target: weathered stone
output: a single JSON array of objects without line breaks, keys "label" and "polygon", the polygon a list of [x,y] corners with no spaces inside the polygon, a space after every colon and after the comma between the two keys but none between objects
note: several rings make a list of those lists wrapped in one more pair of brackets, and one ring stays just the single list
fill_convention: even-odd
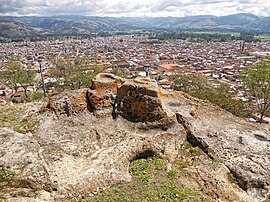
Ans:
[{"label": "weathered stone", "polygon": [[158,121],[162,119],[167,118],[167,115],[163,109],[161,101],[159,98],[159,89],[156,81],[144,78],[135,78],[137,79],[127,81],[122,84],[117,91],[117,96],[115,104],[116,114],[119,114],[125,118],[130,121],[139,122],[151,122]]},{"label": "weathered stone", "polygon": [[112,90],[116,91],[118,85],[122,83],[124,79],[113,74],[107,73],[99,73],[92,81],[92,87],[91,85],[90,89],[95,90],[99,92],[102,92],[108,90]]},{"label": "weathered stone", "polygon": [[[101,117],[95,116],[91,113],[79,113],[87,110],[86,90],[66,92],[51,99],[49,107],[55,111],[58,118],[53,114],[46,111],[42,114],[32,114],[40,123],[34,134],[20,134],[6,128],[0,128],[0,167],[15,171],[15,180],[0,190],[0,197],[5,197],[12,202],[11,196],[20,193],[24,198],[18,198],[17,201],[32,201],[68,201],[72,198],[79,196],[88,196],[98,191],[116,184],[130,181],[131,177],[128,172],[129,163],[134,159],[156,153],[161,154],[167,162],[169,170],[176,159],[182,156],[182,147],[187,141],[195,147],[200,147],[204,154],[192,158],[194,166],[187,167],[184,171],[190,175],[182,175],[183,186],[201,189],[217,201],[248,201],[252,202],[263,201],[269,191],[270,174],[270,137],[269,126],[249,123],[207,102],[192,97],[180,92],[159,89],[155,81],[144,79],[136,79],[125,82],[118,88],[116,101],[113,96],[106,107],[112,110],[113,107],[111,103],[115,102],[115,113],[120,115],[116,120],[108,113]],[[228,181],[228,173],[236,178],[238,185]],[[95,93],[99,92],[98,88],[102,89],[102,84],[96,83],[92,89]],[[110,90],[116,93],[117,81]],[[102,104],[95,109],[105,109]],[[58,116],[61,114],[66,114],[71,116]],[[217,158],[219,163],[213,163]],[[106,93],[104,88],[100,92]],[[162,123],[164,127],[158,127]]]},{"label": "weathered stone", "polygon": [[70,116],[70,115],[85,112],[88,110],[88,106],[86,98],[86,89],[82,89],[78,90],[68,91],[62,93],[58,95],[56,95],[49,99],[49,101],[47,107],[52,110],[54,111],[57,116],[61,115],[65,115]]},{"label": "weathered stone", "polygon": [[113,103],[115,98],[118,85],[122,83],[123,79],[112,74],[106,73],[99,73],[92,81],[92,85],[89,90],[88,89],[87,95],[90,105],[93,110],[99,110],[99,109],[111,107]]},{"label": "weathered stone", "polygon": [[231,172],[237,180],[240,187],[255,198],[254,201],[262,201],[269,189],[270,181],[270,155],[269,151],[270,145],[270,129],[268,125],[261,125],[249,123],[242,119],[236,117],[228,112],[201,100],[192,97],[180,92],[172,92],[170,96],[161,97],[162,103],[173,111],[179,115],[177,121],[186,129],[187,135],[187,140],[194,146],[200,147],[210,158],[217,159],[222,159],[224,165],[228,167]]},{"label": "weathered stone", "polygon": [[[14,179],[4,186],[0,191],[3,194],[2,197],[7,197],[11,194],[19,192],[22,194],[27,195],[34,196],[33,192],[40,190],[52,191],[52,186],[47,169],[46,163],[40,155],[40,146],[37,140],[30,134],[23,134],[17,133],[12,130],[3,127],[0,131],[0,142],[1,146],[0,153],[0,170],[9,170],[14,172]],[[11,189],[12,187],[16,187],[16,190]]]}]

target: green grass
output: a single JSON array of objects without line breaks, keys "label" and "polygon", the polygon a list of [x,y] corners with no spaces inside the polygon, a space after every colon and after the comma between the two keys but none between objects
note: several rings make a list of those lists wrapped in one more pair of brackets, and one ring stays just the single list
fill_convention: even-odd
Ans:
[{"label": "green grass", "polygon": [[183,186],[180,178],[181,176],[177,173],[182,171],[178,168],[174,168],[168,172],[166,169],[166,161],[156,154],[155,156],[144,159],[139,159],[135,160],[130,163],[129,172],[132,177],[132,181],[128,183],[123,184],[119,184],[111,188],[106,189],[100,192],[96,195],[92,197],[85,199],[86,202],[130,202],[138,202],[145,201],[149,202],[172,201],[183,201],[196,202],[211,201],[209,197],[205,197],[199,190],[195,189],[191,189]]},{"label": "green grass", "polygon": [[24,103],[31,102],[42,99],[43,97],[44,99],[44,96],[42,92],[28,92],[27,94],[27,98],[25,95],[23,95],[19,98],[13,98],[12,101],[14,103]]},{"label": "green grass", "polygon": [[12,128],[16,131],[22,133],[32,132],[36,129],[37,125],[37,121],[32,117],[30,116],[23,118],[22,117],[23,112],[28,108],[23,104],[14,104],[13,106],[7,105],[0,106],[0,128],[3,127],[8,127]]},{"label": "green grass", "polygon": [[193,158],[198,157],[204,154],[204,152],[198,147],[193,147],[190,143],[186,142],[188,143],[183,144],[180,150],[181,157],[176,160],[173,165],[176,169],[182,169],[186,168],[190,166],[195,166],[195,162],[191,159],[195,159]]},{"label": "green grass", "polygon": [[204,199],[200,197],[199,193],[195,190],[187,189],[180,189],[172,185],[171,190],[161,193],[160,198],[166,201],[172,199],[178,199],[180,201],[188,201],[199,202],[204,200]]},{"label": "green grass", "polygon": [[[1,190],[10,184],[13,180],[15,176],[15,172],[11,170],[7,169],[1,169],[0,172],[0,192],[1,194]],[[2,197],[0,193],[0,198]]]},{"label": "green grass", "polygon": [[84,202],[86,201],[81,198],[74,198],[69,202]]},{"label": "green grass", "polygon": [[4,106],[0,106],[0,127],[7,127],[12,126],[18,122],[18,120],[20,120],[21,115],[24,110],[24,107],[20,106],[16,106],[2,105]]},{"label": "green grass", "polygon": [[176,170],[171,170],[169,171],[168,172],[168,176],[172,178],[175,178],[176,176]]},{"label": "green grass", "polygon": [[158,170],[166,170],[166,164],[165,160],[161,158],[161,157],[156,155],[154,158],[154,162],[155,166]]},{"label": "green grass", "polygon": [[13,180],[14,176],[15,176],[15,172],[11,170],[7,169],[3,169],[1,170],[0,171],[0,181],[4,181],[7,182]]},{"label": "green grass", "polygon": [[221,159],[214,158],[213,160],[212,158],[212,163],[223,163],[223,160]]},{"label": "green grass", "polygon": [[29,132],[33,132],[36,129],[37,125],[37,121],[32,118],[33,117],[28,117],[26,118],[25,118],[19,121],[20,122],[16,125],[15,130],[18,132],[25,134]]},{"label": "green grass", "polygon": [[231,183],[238,184],[237,180],[236,179],[233,174],[229,172],[228,174],[227,172],[228,179]]}]

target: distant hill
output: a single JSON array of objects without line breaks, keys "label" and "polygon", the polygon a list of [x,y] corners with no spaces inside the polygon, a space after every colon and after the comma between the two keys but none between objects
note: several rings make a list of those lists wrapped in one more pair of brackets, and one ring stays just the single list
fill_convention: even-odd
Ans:
[{"label": "distant hill", "polygon": [[7,38],[11,38],[24,37],[31,36],[33,34],[33,30],[25,25],[25,24],[14,21],[15,22],[7,21],[0,20],[0,37]]},{"label": "distant hill", "polygon": [[64,16],[42,17],[0,17],[0,37],[9,38],[22,38],[31,36],[54,35],[67,35],[90,34],[94,32],[121,31],[144,30],[163,30],[178,31],[182,30],[215,31],[228,31],[270,33],[270,17],[259,17],[252,14],[236,14],[234,15],[222,16],[220,17],[208,15],[201,16],[179,17],[168,17],[146,18],[137,18],[133,17],[129,18],[125,17],[118,18],[108,17],[80,16]]}]

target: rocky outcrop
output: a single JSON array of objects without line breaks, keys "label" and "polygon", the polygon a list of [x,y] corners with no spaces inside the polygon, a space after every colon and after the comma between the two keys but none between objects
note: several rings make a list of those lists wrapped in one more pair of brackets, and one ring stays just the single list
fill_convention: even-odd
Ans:
[{"label": "rocky outcrop", "polygon": [[47,107],[52,110],[54,111],[57,116],[61,115],[65,115],[69,116],[73,114],[76,114],[88,111],[88,104],[86,100],[86,93],[87,89],[81,89],[83,90],[78,90],[68,91],[64,92],[49,99],[49,101]]},{"label": "rocky outcrop", "polygon": [[88,91],[87,93],[87,97],[91,106],[92,110],[99,110],[103,108],[107,108],[112,107],[113,102],[114,102],[118,85],[120,85],[123,81],[123,79],[112,74],[106,73],[99,73],[92,81],[92,85]]},{"label": "rocky outcrop", "polygon": [[[118,183],[131,181],[131,177],[127,171],[131,160],[159,153],[167,161],[167,168],[170,169],[176,158],[183,158],[182,146],[188,142],[195,147],[201,148],[203,155],[190,158],[193,164],[184,170],[187,174],[182,178],[186,185],[201,188],[205,194],[212,196],[213,200],[230,201],[263,201],[269,189],[270,181],[270,161],[269,157],[270,137],[269,126],[249,123],[209,103],[176,91],[160,89],[155,81],[140,78],[127,81],[109,74],[100,74],[94,81],[91,90],[85,90],[66,92],[51,99],[48,106],[51,110],[35,115],[39,123],[39,127],[33,134],[29,133],[24,135],[5,128],[0,128],[0,168],[13,170],[15,174],[15,180],[7,184],[0,192],[1,197],[9,198],[13,195],[24,198],[28,197],[43,201],[67,201],[74,196],[89,196],[100,190]],[[234,185],[228,179],[228,174],[232,175],[237,181]],[[96,116],[91,110],[104,112],[104,116]],[[167,127],[160,127],[163,123]]]},{"label": "rocky outcrop", "polygon": [[151,122],[158,121],[162,119],[167,118],[167,115],[163,108],[161,101],[159,97],[159,89],[156,81],[146,78],[135,78],[137,79],[127,81],[122,84],[118,89],[116,98],[115,105],[116,112],[125,118],[130,121],[137,122]]},{"label": "rocky outcrop", "polygon": [[21,134],[14,131],[3,127],[0,131],[0,141],[1,145],[0,154],[0,170],[9,173],[14,172],[14,178],[11,174],[9,179],[0,180],[1,188],[0,187],[1,198],[5,198],[11,195],[9,194],[18,195],[22,192],[24,196],[35,197],[37,193],[43,190],[49,192],[53,191],[53,183],[51,182],[49,174],[47,170],[47,165],[43,158],[40,154],[41,148],[37,140],[33,138],[32,134]]},{"label": "rocky outcrop", "polygon": [[171,107],[169,108],[176,113],[178,122],[185,128],[187,135],[187,140],[194,146],[199,146],[211,159],[221,159],[223,163],[235,177],[240,187],[255,198],[254,201],[262,201],[269,190],[270,180],[270,167],[269,150],[270,144],[269,137],[270,131],[268,125],[251,124],[242,119],[238,118],[223,110],[206,102],[191,97],[180,92],[173,92],[170,97],[162,99],[163,104]]}]

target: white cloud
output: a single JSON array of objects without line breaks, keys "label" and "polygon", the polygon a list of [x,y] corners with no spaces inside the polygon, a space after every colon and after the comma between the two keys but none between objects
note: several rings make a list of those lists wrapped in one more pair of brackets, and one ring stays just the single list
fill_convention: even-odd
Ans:
[{"label": "white cloud", "polygon": [[70,14],[86,15],[109,16],[147,16],[151,17],[166,16],[179,16],[202,15],[224,15],[247,12],[259,15],[270,16],[270,0],[226,0],[228,1],[220,0],[0,0],[0,15],[47,15]]}]

